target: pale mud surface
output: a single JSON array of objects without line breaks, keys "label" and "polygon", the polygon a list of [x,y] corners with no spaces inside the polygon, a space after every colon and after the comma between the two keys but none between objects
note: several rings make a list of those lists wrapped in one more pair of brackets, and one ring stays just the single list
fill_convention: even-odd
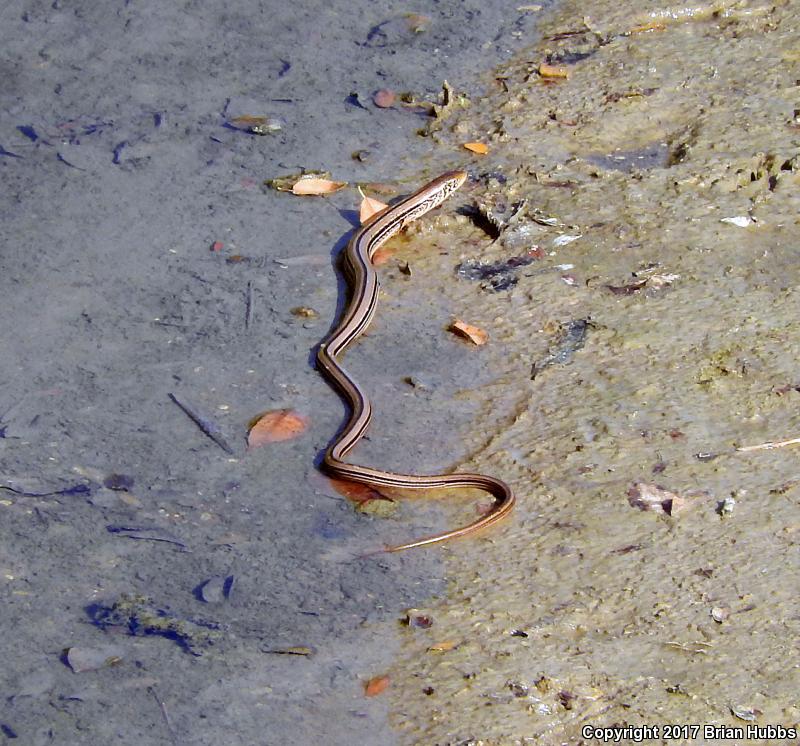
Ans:
[{"label": "pale mud surface", "polygon": [[[405,4],[392,2],[38,2],[13,0],[3,3],[0,62],[0,207],[5,232],[0,267],[0,595],[0,742],[30,745],[118,744],[392,744],[398,737],[387,721],[389,697],[365,698],[363,682],[387,669],[398,646],[401,613],[443,590],[443,566],[437,551],[353,561],[353,555],[432,530],[442,514],[404,510],[391,522],[361,515],[318,474],[314,464],[342,421],[344,408],[313,367],[312,350],[326,332],[342,297],[333,260],[355,222],[358,194],[352,188],[327,200],[295,197],[263,188],[262,181],[304,168],[325,169],[344,181],[387,181],[395,194],[409,191],[431,175],[429,155],[436,143],[413,134],[428,118],[405,108],[377,109],[370,98],[381,87],[436,101],[444,80],[478,98],[477,70],[492,68],[533,37],[537,14],[474,2],[415,4],[412,24]],[[492,380],[479,359],[427,319],[425,347],[365,347],[363,385],[377,392],[390,419],[375,431],[378,464],[396,452],[406,469],[443,469],[459,454],[457,432],[478,411],[476,402],[446,411],[454,366],[469,380]],[[256,413],[275,408],[299,409],[311,422],[299,438],[245,453],[246,424]],[[397,398],[410,390],[401,377],[424,372],[431,361],[442,362],[440,390],[429,393],[440,409],[398,436]],[[216,423],[232,454],[207,437],[169,398],[170,393]],[[230,124],[242,114],[278,120],[281,130],[260,138]],[[314,307],[317,318],[299,318],[290,312],[296,306]],[[454,145],[444,156],[457,164],[464,153]],[[382,328],[399,330],[399,323],[384,315]],[[350,157],[357,149],[370,151],[365,161]]]},{"label": "pale mud surface", "polygon": [[[463,383],[462,399],[480,407],[470,427],[461,431],[469,454],[457,466],[506,477],[519,495],[514,518],[485,536],[448,545],[448,594],[425,609],[432,626],[406,629],[403,649],[390,668],[392,718],[410,744],[580,743],[582,725],[666,724],[798,726],[800,673],[797,661],[800,515],[797,446],[737,452],[738,448],[800,437],[798,169],[800,165],[798,14],[796,4],[748,2],[686,6],[568,2],[544,21],[542,42],[502,69],[496,92],[445,123],[440,142],[484,141],[491,152],[473,163],[484,176],[467,196],[484,214],[474,228],[467,217],[439,218],[438,231],[423,223],[398,259],[411,262],[413,282],[442,310],[488,330],[490,344],[468,350],[491,372],[491,382]],[[463,260],[495,263],[523,255],[536,245],[544,256],[508,273],[517,283],[501,289],[453,275]],[[639,510],[633,497],[653,484],[675,495],[671,513]],[[547,60],[567,67],[568,79],[544,81],[536,68]],[[387,294],[403,293],[400,276],[387,282]],[[587,320],[581,347],[574,335]]]}]

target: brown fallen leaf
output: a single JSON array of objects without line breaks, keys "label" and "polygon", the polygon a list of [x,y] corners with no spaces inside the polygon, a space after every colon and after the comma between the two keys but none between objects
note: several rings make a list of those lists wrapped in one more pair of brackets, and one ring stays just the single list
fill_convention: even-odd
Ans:
[{"label": "brown fallen leaf", "polygon": [[416,13],[409,13],[405,16],[410,30],[414,33],[422,33],[426,31],[433,20],[428,16]]},{"label": "brown fallen leaf", "polygon": [[236,117],[229,120],[229,123],[235,127],[243,129],[248,129],[256,126],[265,124],[267,120],[266,116],[257,115],[241,115],[243,116]]},{"label": "brown fallen leaf", "polygon": [[489,149],[487,145],[483,143],[479,142],[469,142],[463,144],[463,147],[468,150],[477,154],[484,155],[488,153]]},{"label": "brown fallen leaf", "polygon": [[644,24],[633,27],[627,34],[632,34],[656,31],[662,31],[666,29],[666,24],[656,21],[651,21]]},{"label": "brown fallen leaf", "polygon": [[427,652],[445,652],[454,649],[459,644],[454,640],[446,640],[435,644],[427,648]]},{"label": "brown fallen leaf", "polygon": [[305,430],[309,423],[309,419],[294,410],[281,409],[262,413],[253,418],[248,424],[248,448],[252,449],[262,446],[267,443],[276,442],[295,438]]},{"label": "brown fallen leaf", "polygon": [[541,63],[538,68],[539,75],[544,78],[555,78],[564,79],[568,78],[568,69],[564,66],[556,65],[552,65],[545,63]]},{"label": "brown fallen leaf", "polygon": [[640,291],[647,285],[649,279],[645,278],[644,279],[640,279],[625,285],[619,286],[605,285],[606,288],[616,295],[631,295]]},{"label": "brown fallen leaf", "polygon": [[359,213],[360,224],[362,225],[370,218],[386,209],[388,205],[377,199],[364,195],[359,186],[359,192],[362,196],[362,200],[360,204]]},{"label": "brown fallen leaf", "polygon": [[396,100],[396,95],[394,91],[387,89],[380,89],[373,94],[373,103],[380,108],[389,108],[393,106]]},{"label": "brown fallen leaf", "polygon": [[293,188],[299,181],[313,178],[317,179],[330,180],[330,173],[326,171],[304,171],[299,173],[285,175],[265,180],[264,184],[278,191],[284,191],[291,192]]},{"label": "brown fallen leaf", "polygon": [[390,677],[386,675],[371,678],[364,684],[364,693],[366,697],[373,697],[378,695],[385,691],[388,687],[390,682]]},{"label": "brown fallen leaf", "polygon": [[348,480],[333,478],[328,478],[329,484],[339,493],[355,503],[362,503],[370,500],[381,499],[385,499],[387,496],[367,485],[354,482]]},{"label": "brown fallen leaf", "polygon": [[467,339],[477,346],[483,345],[487,342],[489,337],[487,332],[478,327],[459,320],[454,320],[448,328],[452,332],[463,338]]},{"label": "brown fallen leaf", "polygon": [[270,654],[295,656],[310,657],[314,655],[315,651],[312,647],[306,646],[294,646],[286,648],[264,650],[264,652]]},{"label": "brown fallen leaf", "polygon": [[320,196],[333,193],[345,187],[348,182],[340,182],[322,178],[312,177],[307,178],[302,178],[293,185],[291,190],[293,194],[303,196]]}]

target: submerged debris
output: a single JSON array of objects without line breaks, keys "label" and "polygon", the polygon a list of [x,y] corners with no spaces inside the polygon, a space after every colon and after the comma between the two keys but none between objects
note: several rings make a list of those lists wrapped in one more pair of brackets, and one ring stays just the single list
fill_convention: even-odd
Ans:
[{"label": "submerged debris", "polygon": [[533,363],[531,371],[531,380],[535,379],[544,369],[554,364],[566,364],[570,362],[575,352],[584,346],[586,337],[591,326],[591,322],[587,319],[576,319],[562,325],[558,339],[551,349],[548,355],[541,360]]},{"label": "submerged debris", "polygon": [[686,509],[690,504],[690,498],[697,497],[697,493],[682,495],[672,492],[658,485],[639,482],[635,482],[627,492],[630,505],[645,511],[661,513],[672,516]]},{"label": "submerged debris", "polygon": [[136,636],[159,635],[174,641],[185,651],[197,656],[202,655],[202,648],[211,645],[221,637],[218,624],[212,623],[190,621],[176,616],[167,610],[156,606],[150,598],[137,594],[131,595],[123,594],[110,606],[95,605],[89,608],[89,614],[93,623],[104,630],[110,627],[119,627],[126,628],[129,635]]},{"label": "submerged debris", "polygon": [[195,595],[201,600],[206,603],[221,603],[229,599],[232,592],[235,581],[235,575],[229,575],[227,576],[215,576],[208,579],[201,584],[195,591]]},{"label": "submerged debris", "polygon": [[157,527],[128,526],[116,525],[107,525],[107,531],[127,538],[154,541],[170,543],[178,546],[183,550],[188,551],[186,544],[169,532]]},{"label": "submerged debris", "polygon": [[486,264],[475,260],[465,260],[456,266],[456,274],[464,279],[486,281],[481,287],[496,292],[509,289],[518,283],[517,271],[521,268],[529,265],[541,257],[541,251],[537,249],[532,249],[520,256],[515,256],[504,261]]},{"label": "submerged debris", "polygon": [[199,427],[201,431],[227,453],[232,455],[235,453],[223,435],[221,429],[214,421],[200,413],[197,409],[185,402],[180,400],[172,393],[168,393],[168,397]]},{"label": "submerged debris", "polygon": [[66,651],[65,660],[74,673],[79,673],[97,670],[104,667],[116,665],[122,662],[125,652],[119,645],[107,645],[94,648],[72,647]]}]

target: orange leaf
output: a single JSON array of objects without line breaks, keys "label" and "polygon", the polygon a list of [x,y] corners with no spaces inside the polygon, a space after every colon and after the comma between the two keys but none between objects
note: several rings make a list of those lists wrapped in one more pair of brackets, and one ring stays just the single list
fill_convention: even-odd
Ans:
[{"label": "orange leaf", "polygon": [[654,31],[662,31],[666,29],[666,25],[664,23],[656,21],[651,21],[641,25],[636,26],[631,29],[629,33],[633,34]]},{"label": "orange leaf", "polygon": [[330,194],[339,190],[346,186],[347,182],[339,182],[321,178],[312,177],[310,178],[303,178],[297,181],[292,187],[293,194],[298,195],[310,195],[314,196]]},{"label": "orange leaf", "polygon": [[248,448],[252,449],[262,446],[267,443],[276,442],[295,438],[305,430],[309,423],[309,419],[295,411],[286,409],[265,412],[253,418],[248,425]]},{"label": "orange leaf", "polygon": [[566,79],[568,76],[568,69],[564,66],[552,65],[545,63],[541,63],[538,68],[538,72],[541,77],[548,78],[559,78]]},{"label": "orange leaf", "polygon": [[469,142],[462,144],[464,148],[478,154],[484,155],[488,153],[489,149],[487,145],[483,143],[477,142]]},{"label": "orange leaf", "polygon": [[338,493],[356,503],[362,503],[376,499],[386,499],[384,495],[375,489],[367,485],[342,479],[328,478],[332,486]]},{"label": "orange leaf", "polygon": [[385,89],[379,89],[373,96],[373,101],[376,106],[380,108],[389,108],[395,103],[396,95],[393,90]]},{"label": "orange leaf", "polygon": [[431,646],[426,650],[429,652],[445,652],[451,650],[456,647],[458,643],[453,640],[446,640],[439,643],[435,644]]},{"label": "orange leaf", "polygon": [[454,320],[449,327],[449,330],[461,337],[469,340],[474,344],[479,346],[485,344],[488,340],[488,333],[477,326],[471,325],[459,320]]},{"label": "orange leaf", "polygon": [[389,685],[390,681],[390,677],[387,675],[374,677],[367,681],[364,686],[364,692],[366,697],[373,697],[378,695],[385,691]]},{"label": "orange leaf", "polygon": [[362,200],[360,204],[360,223],[363,225],[368,219],[387,208],[387,204],[373,198],[362,195]]}]

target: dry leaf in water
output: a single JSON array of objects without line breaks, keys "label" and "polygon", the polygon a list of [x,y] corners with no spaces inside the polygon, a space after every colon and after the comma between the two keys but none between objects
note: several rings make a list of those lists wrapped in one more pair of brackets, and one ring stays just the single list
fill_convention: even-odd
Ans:
[{"label": "dry leaf in water", "polygon": [[489,149],[487,145],[483,143],[479,142],[469,142],[463,144],[463,147],[468,150],[477,154],[484,155],[488,153]]},{"label": "dry leaf in water", "polygon": [[302,178],[295,183],[292,187],[293,194],[303,196],[320,196],[333,193],[345,187],[348,182],[339,182],[323,178],[312,177],[308,178]]},{"label": "dry leaf in water", "polygon": [[545,63],[539,64],[538,71],[539,75],[544,78],[555,78],[566,79],[568,76],[568,69],[564,66],[552,65]]},{"label": "dry leaf in water", "polygon": [[367,485],[343,479],[331,478],[327,478],[331,485],[337,492],[355,503],[360,503],[377,499],[385,499],[387,496]]},{"label": "dry leaf in water", "polygon": [[378,695],[385,691],[388,687],[390,682],[390,677],[386,675],[374,677],[367,681],[364,686],[364,692],[366,697],[373,697]]},{"label": "dry leaf in water", "polygon": [[642,33],[656,31],[662,31],[666,29],[666,24],[656,21],[651,21],[634,27],[627,33],[631,34]]},{"label": "dry leaf in water", "polygon": [[416,13],[407,13],[406,18],[410,30],[414,33],[422,33],[426,31],[430,25],[432,21],[431,17]]},{"label": "dry leaf in water", "polygon": [[380,89],[373,94],[373,101],[376,106],[380,108],[389,108],[394,105],[396,99],[396,95],[394,91],[387,89]]},{"label": "dry leaf in water", "polygon": [[479,346],[485,344],[488,340],[488,333],[477,326],[471,325],[459,320],[454,320],[449,327],[449,330],[461,337],[469,340],[474,344]]},{"label": "dry leaf in water", "polygon": [[433,645],[428,648],[428,652],[445,652],[453,649],[457,646],[457,642],[453,640],[446,640]]},{"label": "dry leaf in water", "polygon": [[292,192],[293,188],[299,181],[313,178],[325,180],[330,180],[330,173],[326,171],[306,171],[298,173],[285,175],[265,180],[264,184],[278,191],[283,191]]},{"label": "dry leaf in water", "polygon": [[370,218],[386,209],[388,205],[376,199],[367,196],[362,193],[362,200],[360,204],[359,213],[360,224],[362,225]]},{"label": "dry leaf in water", "polygon": [[249,449],[257,448],[267,443],[276,442],[295,438],[305,430],[309,423],[308,418],[293,410],[282,409],[265,412],[257,416],[250,421],[247,441]]}]

